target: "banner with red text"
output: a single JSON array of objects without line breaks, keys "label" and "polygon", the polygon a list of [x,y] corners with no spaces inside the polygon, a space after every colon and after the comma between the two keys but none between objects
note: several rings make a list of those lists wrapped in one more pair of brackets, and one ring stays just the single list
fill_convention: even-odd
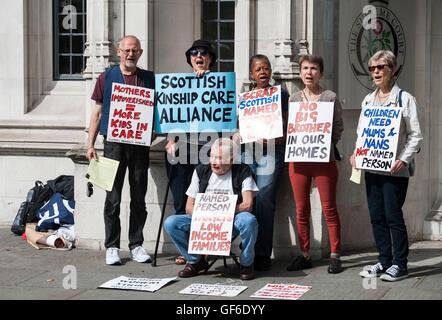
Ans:
[{"label": "banner with red text", "polygon": [[393,165],[396,159],[398,140],[402,116],[402,108],[396,106],[388,107],[364,106],[361,111],[358,136],[356,144],[355,158],[356,168],[363,169],[390,172]]},{"label": "banner with red text", "polygon": [[107,141],[131,144],[145,146],[150,146],[151,142],[153,117],[154,111],[154,90],[146,88],[117,83],[113,83],[111,97],[109,119]]},{"label": "banner with red text", "polygon": [[196,198],[192,215],[188,252],[192,254],[202,254],[224,256],[229,256],[230,252],[234,217],[237,199],[237,195],[202,193],[198,193]]},{"label": "banner with red text", "polygon": [[241,137],[241,143],[245,143],[254,142],[260,139],[271,139],[281,137],[283,136],[283,128],[281,102],[281,86],[275,86],[269,88],[259,89],[243,93],[239,97],[238,111],[239,119],[239,129]]},{"label": "banner with red text", "polygon": [[314,102],[291,102],[289,105],[289,117],[287,131],[287,138],[285,154],[285,162],[328,162],[330,156],[332,129],[333,120],[334,102],[322,102],[316,101]]}]

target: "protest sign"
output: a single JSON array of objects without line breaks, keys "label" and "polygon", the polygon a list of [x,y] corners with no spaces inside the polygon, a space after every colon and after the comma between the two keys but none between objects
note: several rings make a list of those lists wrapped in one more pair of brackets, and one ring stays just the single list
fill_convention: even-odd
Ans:
[{"label": "protest sign", "polygon": [[108,128],[107,141],[131,144],[145,146],[150,146],[151,142],[153,116],[154,110],[154,90],[146,88],[117,83],[112,83],[112,89]]},{"label": "protest sign", "polygon": [[314,102],[291,102],[289,105],[289,117],[287,131],[287,140],[285,154],[285,162],[328,162],[330,157],[331,141],[333,118],[334,102],[322,102],[316,101]]},{"label": "protest sign", "polygon": [[230,252],[234,216],[237,199],[237,195],[202,193],[198,193],[195,202],[191,225],[188,252],[192,254],[203,254],[223,256],[229,256]]},{"label": "protest sign", "polygon": [[278,299],[291,300],[297,300],[308,291],[311,289],[311,286],[304,286],[293,284],[280,284],[270,283],[265,286],[253,294],[251,297],[262,298]]},{"label": "protest sign", "polygon": [[356,166],[359,169],[366,169],[379,171],[390,172],[392,166],[396,159],[397,146],[402,113],[402,109],[398,107],[385,107],[363,106],[361,113],[361,118],[358,126],[359,130],[357,139],[355,156]]},{"label": "protest sign", "polygon": [[170,282],[177,279],[176,277],[170,278],[157,278],[159,279],[151,278],[134,278],[130,277],[120,276],[120,277],[110,280],[99,286],[98,288],[107,289],[114,289],[129,290],[144,291],[153,292],[158,290],[165,285]]},{"label": "protest sign", "polygon": [[238,296],[242,292],[247,289],[247,286],[224,285],[220,284],[192,284],[179,292],[180,294],[201,295],[216,296],[227,297],[231,297]]},{"label": "protest sign", "polygon": [[238,110],[239,122],[239,127],[241,138],[241,143],[245,143],[254,142],[260,139],[271,139],[281,137],[283,136],[283,128],[281,102],[281,86],[275,86],[270,88],[258,89],[240,94],[239,96]]},{"label": "protest sign", "polygon": [[235,73],[231,72],[227,73],[211,73],[198,77],[192,73],[161,74],[157,74],[155,78],[157,91],[156,96],[155,129],[157,133],[182,132],[231,132],[237,130],[236,102],[236,94]]}]

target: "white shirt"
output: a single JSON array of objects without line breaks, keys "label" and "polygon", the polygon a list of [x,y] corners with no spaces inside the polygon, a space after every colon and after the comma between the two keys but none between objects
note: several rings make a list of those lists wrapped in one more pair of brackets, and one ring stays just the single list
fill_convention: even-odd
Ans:
[{"label": "white shirt", "polygon": [[[233,194],[232,177],[232,171],[230,170],[229,172],[223,175],[218,175],[212,172],[205,193],[228,194]],[[193,174],[191,182],[189,187],[186,193],[189,197],[196,198],[196,196],[199,191],[199,182],[200,180],[195,170]],[[251,176],[243,180],[241,192],[250,191],[256,192],[259,190],[255,182]]]}]

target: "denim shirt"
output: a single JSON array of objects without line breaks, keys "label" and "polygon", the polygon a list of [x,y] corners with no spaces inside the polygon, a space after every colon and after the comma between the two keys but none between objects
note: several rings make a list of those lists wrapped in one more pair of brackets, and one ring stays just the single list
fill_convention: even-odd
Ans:
[{"label": "denim shirt", "polygon": [[[402,91],[401,97],[402,115],[399,134],[397,150],[397,159],[401,160],[407,164],[406,168],[395,174],[387,173],[389,172],[373,171],[369,170],[370,173],[380,174],[392,176],[405,177],[413,176],[415,167],[414,160],[415,155],[419,150],[423,139],[418,118],[416,98],[406,91]],[[395,84],[392,89],[388,99],[381,105],[378,99],[376,102],[376,98],[379,88],[365,97],[362,103],[362,107],[368,104],[375,106],[383,106],[388,107],[395,106],[399,107],[399,92],[401,91],[397,84]],[[362,128],[359,126],[362,118],[360,115],[357,131],[358,136],[361,132]]]}]

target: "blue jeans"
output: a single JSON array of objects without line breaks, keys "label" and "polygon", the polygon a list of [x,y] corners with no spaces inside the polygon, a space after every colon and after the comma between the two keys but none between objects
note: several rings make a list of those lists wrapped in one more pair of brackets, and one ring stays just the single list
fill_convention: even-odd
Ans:
[{"label": "blue jeans", "polygon": [[402,269],[407,269],[408,243],[407,231],[403,216],[402,207],[405,201],[409,179],[405,177],[396,177],[366,172],[365,177],[368,205],[375,242],[379,253],[379,262],[388,267],[393,264],[397,265]]},{"label": "blue jeans", "polygon": [[260,159],[252,158],[253,155],[247,149],[242,155],[242,162],[248,164],[255,174],[255,180],[259,190],[256,196],[255,203],[255,208],[254,212],[258,222],[259,228],[257,240],[255,247],[255,252],[256,256],[270,258],[272,253],[273,241],[274,216],[276,208],[276,200],[278,188],[280,184],[280,180],[281,173],[284,167],[284,159],[285,145],[275,145],[275,154],[265,154]]},{"label": "blue jeans", "polygon": [[[233,236],[239,235],[242,242],[242,251],[240,257],[240,264],[247,267],[253,264],[254,260],[254,248],[258,231],[258,225],[255,217],[250,212],[241,212],[235,215],[233,226]],[[197,263],[200,259],[200,255],[190,254],[188,252],[189,239],[192,216],[187,214],[169,216],[164,223],[164,228],[171,238],[181,255],[185,258],[188,263],[193,264]]]}]

